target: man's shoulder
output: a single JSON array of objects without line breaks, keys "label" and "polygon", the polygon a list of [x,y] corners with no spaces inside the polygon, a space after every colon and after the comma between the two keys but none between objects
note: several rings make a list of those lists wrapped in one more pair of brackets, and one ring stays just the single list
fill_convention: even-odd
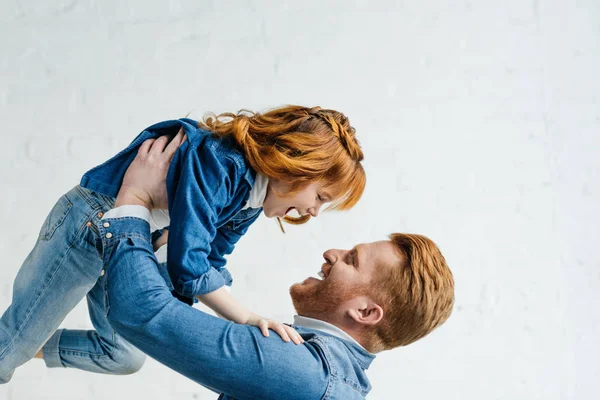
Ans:
[{"label": "man's shoulder", "polygon": [[366,371],[373,357],[365,357],[364,350],[361,350],[357,345],[336,336],[314,330],[304,330],[304,332],[311,331],[308,336],[302,335],[306,340],[321,350],[323,360],[327,364],[330,375],[329,390],[332,395],[331,399],[336,398],[352,399],[365,397],[371,389],[371,385],[367,376]]}]

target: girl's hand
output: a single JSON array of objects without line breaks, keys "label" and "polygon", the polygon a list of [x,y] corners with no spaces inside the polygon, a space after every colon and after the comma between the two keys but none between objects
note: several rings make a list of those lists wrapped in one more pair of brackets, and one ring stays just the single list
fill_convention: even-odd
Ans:
[{"label": "girl's hand", "polygon": [[269,337],[269,328],[277,333],[278,333],[285,342],[290,342],[290,340],[297,345],[304,343],[304,340],[296,330],[289,326],[274,320],[264,318],[257,315],[253,315],[247,322],[247,325],[250,325],[259,327],[264,337]]}]

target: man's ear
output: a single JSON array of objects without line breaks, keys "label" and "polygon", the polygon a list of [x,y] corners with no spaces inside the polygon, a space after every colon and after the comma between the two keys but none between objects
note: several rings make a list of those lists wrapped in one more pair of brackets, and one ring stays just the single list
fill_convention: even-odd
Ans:
[{"label": "man's ear", "polygon": [[372,326],[378,324],[383,319],[384,313],[382,307],[369,298],[360,296],[362,297],[356,298],[352,307],[348,310],[348,314],[357,324]]}]

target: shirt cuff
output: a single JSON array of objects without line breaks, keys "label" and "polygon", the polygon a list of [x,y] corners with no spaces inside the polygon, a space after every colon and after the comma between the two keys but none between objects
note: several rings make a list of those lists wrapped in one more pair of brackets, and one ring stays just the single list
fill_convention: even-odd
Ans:
[{"label": "shirt cuff", "polygon": [[210,266],[209,269],[198,278],[188,281],[184,281],[180,279],[177,283],[173,282],[176,290],[184,296],[193,298],[194,296],[206,294],[214,291],[226,285],[226,281],[221,273]]},{"label": "shirt cuff", "polygon": [[233,279],[230,273],[227,268],[223,267],[219,268],[221,269],[217,269],[219,273],[223,276],[225,282],[226,288],[231,287]]},{"label": "shirt cuff", "polygon": [[[149,223],[141,218],[124,216],[126,217],[104,219],[100,220],[96,223],[98,228],[103,247],[105,250],[117,245],[122,238],[129,238],[136,237],[141,238],[149,242],[149,249],[152,251],[150,231]],[[102,256],[107,257],[105,256],[111,252],[104,251]]]},{"label": "shirt cuff", "polygon": [[102,220],[107,219],[113,218],[132,217],[139,218],[144,220],[149,223],[150,219],[150,211],[146,207],[138,205],[124,205],[119,207],[111,209],[104,214]]},{"label": "shirt cuff", "polygon": [[155,255],[159,263],[166,263],[167,261],[167,244],[166,244],[162,246],[155,252]]}]

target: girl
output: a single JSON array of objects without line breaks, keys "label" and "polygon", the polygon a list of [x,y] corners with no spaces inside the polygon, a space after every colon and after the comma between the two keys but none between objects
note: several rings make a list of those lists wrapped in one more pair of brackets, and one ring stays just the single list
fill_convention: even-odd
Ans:
[{"label": "girl", "polygon": [[[73,367],[99,373],[126,374],[139,370],[144,360],[144,355],[114,332],[106,317],[109,307],[105,293],[106,280],[101,261],[99,235],[96,224],[114,204],[114,199],[124,181],[126,170],[141,148],[173,146],[179,146],[171,161],[165,185],[168,204],[154,205],[169,208],[152,214],[152,229],[169,227],[167,260],[168,272],[175,296],[191,304],[195,298],[205,303],[220,315],[237,323],[257,325],[266,336],[271,328],[285,339],[300,343],[300,336],[289,326],[262,318],[243,307],[223,287],[232,283],[224,258],[262,212],[268,217],[282,218],[289,223],[302,224],[317,216],[323,203],[332,202],[331,208],[345,210],[355,205],[362,195],[366,180],[362,164],[363,154],[347,118],[336,110],[288,106],[258,114],[244,112],[207,117],[200,123],[189,119],[162,122],[146,129],[124,150],[108,161],[84,174],[80,184],[59,199],[42,226],[37,243],[19,271],[14,283],[12,303],[0,319],[0,383],[8,382],[16,368],[39,353],[48,367]],[[86,294],[94,331],[56,330],[67,314]],[[298,219],[287,215],[293,210],[301,215]],[[118,217],[119,209],[111,211],[113,217]]]}]

